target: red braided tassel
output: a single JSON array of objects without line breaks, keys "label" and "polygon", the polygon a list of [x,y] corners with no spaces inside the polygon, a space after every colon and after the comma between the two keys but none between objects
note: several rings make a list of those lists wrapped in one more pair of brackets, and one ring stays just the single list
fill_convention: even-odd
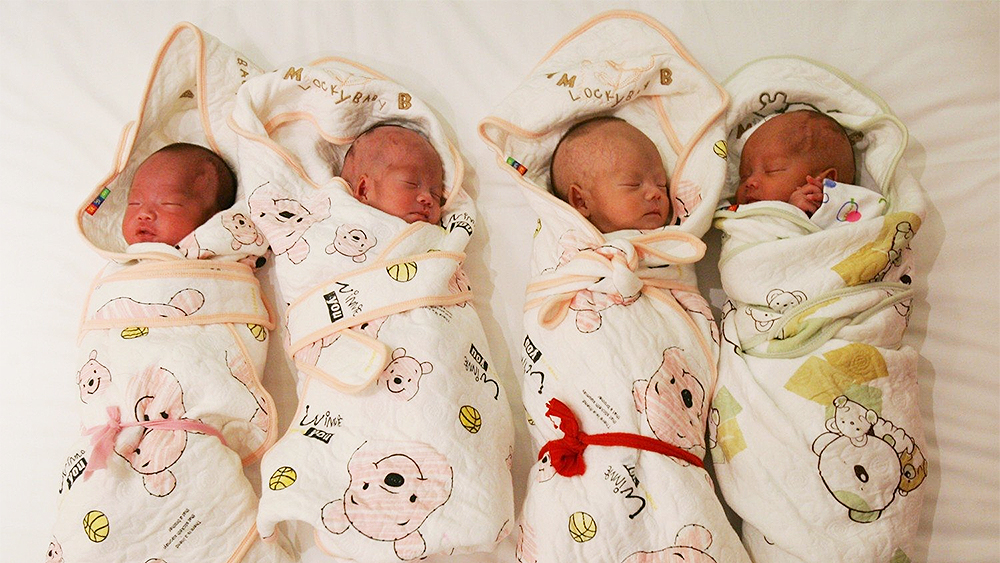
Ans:
[{"label": "red braided tassel", "polygon": [[563,438],[549,441],[541,449],[538,455],[538,460],[548,454],[553,467],[558,474],[568,477],[585,474],[586,467],[582,452],[590,445],[628,447],[662,454],[677,458],[703,469],[704,465],[702,459],[688,451],[663,441],[636,434],[624,433],[606,433],[589,435],[580,431],[579,422],[570,408],[554,397],[547,404],[546,416],[559,418],[558,428],[564,433]]}]

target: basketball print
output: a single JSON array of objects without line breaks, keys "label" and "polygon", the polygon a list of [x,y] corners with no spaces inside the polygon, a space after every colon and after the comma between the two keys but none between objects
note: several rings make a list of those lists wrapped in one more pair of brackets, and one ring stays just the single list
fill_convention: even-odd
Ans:
[{"label": "basketball print", "polygon": [[593,517],[585,512],[579,511],[572,514],[570,517],[568,526],[571,538],[578,543],[582,543],[591,540],[596,536],[597,530],[597,526]]},{"label": "basketball print", "polygon": [[481,429],[482,423],[481,415],[477,409],[470,405],[466,405],[461,408],[459,414],[459,421],[465,429],[471,433],[475,434]]},{"label": "basketball print", "polygon": [[407,282],[413,279],[417,272],[417,266],[416,262],[402,262],[400,263],[392,264],[386,268],[388,275],[394,280],[402,283]]},{"label": "basketball print", "polygon": [[83,519],[83,528],[87,536],[92,542],[99,543],[105,540],[109,533],[109,522],[105,514],[97,510],[92,510],[85,515]]},{"label": "basketball print", "polygon": [[298,476],[294,469],[288,466],[280,467],[273,473],[268,482],[268,487],[272,490],[277,491],[282,490],[292,485]]}]

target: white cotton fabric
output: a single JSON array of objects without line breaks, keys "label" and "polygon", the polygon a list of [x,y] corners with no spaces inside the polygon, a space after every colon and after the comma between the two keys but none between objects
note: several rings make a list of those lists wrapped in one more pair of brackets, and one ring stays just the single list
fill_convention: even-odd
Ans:
[{"label": "white cotton fabric", "polygon": [[762,202],[718,212],[715,225],[724,232],[719,268],[728,299],[723,312],[723,340],[717,388],[711,415],[712,458],[724,499],[743,520],[743,541],[756,561],[910,561],[928,470],[918,399],[916,351],[900,344],[910,316],[913,255],[908,246],[926,214],[921,189],[900,159],[907,142],[906,130],[880,98],[835,70],[799,58],[771,58],[748,64],[726,83],[734,101],[726,121],[731,141],[768,114],[804,109],[823,111],[863,138],[855,144],[860,184],[884,201],[884,213],[864,213],[854,221],[823,229],[784,203]]},{"label": "white cotton fabric", "polygon": [[[724,91],[703,72],[667,29],[645,15],[616,11],[591,20],[560,41],[480,127],[481,134],[522,190],[539,218],[534,234],[522,348],[523,398],[534,451],[562,435],[556,419],[546,416],[548,402],[555,398],[569,406],[586,434],[622,432],[665,441],[702,458],[709,397],[714,386],[719,337],[708,305],[697,292],[693,264],[705,253],[702,241],[725,174],[723,116],[728,100]],[[703,469],[662,454],[622,447],[589,446],[583,454],[587,471],[571,478],[556,474],[548,457],[540,458],[530,472],[527,495],[519,524],[518,561],[543,563],[592,561],[625,562],[679,557],[702,561],[749,561]],[[619,116],[645,133],[657,146],[668,171],[674,220],[662,229],[601,234],[574,209],[550,194],[547,170],[555,145],[571,124],[598,113]],[[511,161],[527,169],[520,172]]]}]

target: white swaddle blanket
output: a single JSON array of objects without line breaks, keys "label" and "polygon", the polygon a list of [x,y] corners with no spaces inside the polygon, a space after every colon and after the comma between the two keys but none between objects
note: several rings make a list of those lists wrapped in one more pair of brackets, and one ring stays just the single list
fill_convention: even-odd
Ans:
[{"label": "white swaddle blanket", "polygon": [[713,402],[711,432],[717,444],[711,455],[725,501],[743,518],[743,538],[756,561],[908,561],[919,519],[926,465],[918,400],[916,351],[900,344],[907,323],[913,291],[909,288],[912,262],[909,242],[920,226],[925,210],[920,187],[900,160],[907,143],[906,130],[881,99],[839,72],[796,57],[759,60],[743,68],[726,84],[734,99],[727,120],[732,167],[739,167],[739,147],[753,124],[771,114],[800,110],[822,111],[841,122],[854,140],[859,184],[883,195],[885,212],[863,215],[836,227],[822,228],[783,202],[760,202],[717,213],[716,226],[724,232],[720,269],[723,286],[730,300],[725,306],[719,384]]},{"label": "white swaddle blanket", "polygon": [[[474,205],[463,189],[463,163],[430,110],[409,91],[373,71],[342,59],[326,59],[252,79],[242,89],[230,124],[240,137],[240,167],[251,190],[248,200],[254,218],[272,247],[280,291],[287,303],[288,345],[299,375],[299,406],[288,432],[261,462],[264,487],[258,520],[261,535],[268,536],[280,521],[297,520],[314,525],[318,545],[337,559],[366,562],[412,560],[431,554],[489,550],[513,529],[513,497],[510,473],[513,432],[509,408],[492,361],[461,264],[476,222]],[[406,126],[425,135],[443,160],[446,199],[441,225],[407,222],[357,201],[339,174],[346,151],[356,137],[374,125],[388,122]]]},{"label": "white swaddle blanket", "polygon": [[190,142],[211,148],[231,164],[235,158],[235,135],[224,125],[241,82],[261,71],[240,55],[188,23],[172,30],[154,66],[136,125],[126,127],[111,175],[102,182],[78,213],[80,228],[91,246],[112,261],[96,279],[88,298],[81,329],[79,370],[73,380],[79,387],[84,435],[66,462],[49,560],[75,562],[284,562],[290,559],[277,546],[261,543],[255,529],[256,497],[242,466],[256,460],[278,438],[273,403],[258,379],[266,357],[266,342],[273,320],[251,267],[266,251],[266,245],[249,221],[245,201],[215,215],[174,247],[153,241],[126,247],[121,228],[132,177],[139,164],[157,149],[172,142]]},{"label": "white swaddle blanket", "polygon": [[[662,25],[639,13],[615,12],[596,17],[561,40],[493,114],[482,122],[479,130],[539,215],[531,257],[532,282],[527,289],[522,392],[529,428],[540,458],[531,474],[520,524],[517,557],[522,563],[675,561],[722,562],[749,561],[724,512],[702,463],[710,397],[715,386],[718,337],[709,307],[697,291],[693,265],[706,250],[698,237],[707,230],[725,175],[723,119],[728,98]],[[549,190],[549,165],[556,143],[573,123],[601,113],[620,117],[644,132],[658,148],[669,175],[673,219],[669,226],[649,231],[624,230],[605,235]]]}]

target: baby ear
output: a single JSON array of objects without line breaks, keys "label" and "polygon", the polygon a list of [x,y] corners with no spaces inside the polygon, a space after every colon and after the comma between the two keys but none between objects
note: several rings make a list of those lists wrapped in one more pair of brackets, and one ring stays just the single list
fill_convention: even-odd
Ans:
[{"label": "baby ear", "polygon": [[574,183],[569,186],[566,198],[568,203],[582,215],[585,217],[589,217],[590,213],[588,206],[586,191],[579,185]]},{"label": "baby ear", "polygon": [[837,181],[837,169],[832,167],[827,169],[820,173],[817,177],[821,180],[825,179],[829,179],[835,182]]},{"label": "baby ear", "polygon": [[368,200],[367,194],[371,185],[369,185],[370,179],[366,174],[362,174],[356,181],[356,185],[352,186],[353,195],[358,200],[364,202]]}]

